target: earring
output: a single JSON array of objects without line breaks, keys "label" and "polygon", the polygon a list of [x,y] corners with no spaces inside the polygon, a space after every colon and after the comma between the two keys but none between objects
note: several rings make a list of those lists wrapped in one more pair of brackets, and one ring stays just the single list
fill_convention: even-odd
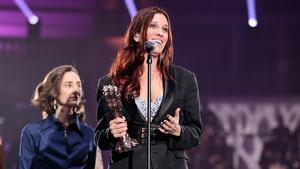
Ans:
[{"label": "earring", "polygon": [[56,98],[53,102],[53,107],[55,111],[58,107],[58,106]]},{"label": "earring", "polygon": [[70,112],[71,114],[69,115],[76,115],[78,110],[77,107],[72,107],[72,111]]}]

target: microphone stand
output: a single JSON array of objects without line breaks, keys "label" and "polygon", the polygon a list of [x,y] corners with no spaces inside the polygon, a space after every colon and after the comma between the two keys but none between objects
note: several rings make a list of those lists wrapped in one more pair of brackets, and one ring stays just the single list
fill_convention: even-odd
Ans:
[{"label": "microphone stand", "polygon": [[148,68],[147,88],[147,121],[147,169],[151,169],[151,69],[152,61],[151,52],[149,52],[147,60]]}]

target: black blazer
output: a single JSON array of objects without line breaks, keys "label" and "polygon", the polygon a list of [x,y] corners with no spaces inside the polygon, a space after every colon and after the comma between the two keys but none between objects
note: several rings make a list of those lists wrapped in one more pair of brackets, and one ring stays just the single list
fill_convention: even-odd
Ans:
[{"label": "black blazer", "polygon": [[[172,80],[165,80],[164,85],[164,96],[159,110],[151,122],[158,125],[165,119],[167,114],[174,116],[176,108],[181,108],[179,124],[181,125],[181,137],[166,135],[166,142],[158,144],[153,144],[151,149],[152,159],[152,169],[175,169],[187,169],[187,157],[183,150],[191,149],[199,145],[202,132],[202,126],[200,114],[200,105],[198,88],[195,74],[179,66],[171,65],[170,68],[170,72],[173,76],[175,80],[175,84]],[[99,79],[97,94],[97,104],[98,102],[97,116],[98,124],[95,133],[96,144],[98,145],[101,150],[109,150],[113,148],[117,140],[110,134],[108,124],[112,117],[112,113],[107,108],[102,91],[104,85],[112,84],[107,75]],[[147,144],[140,144],[132,151],[124,153],[117,153],[113,151],[110,163],[110,169],[146,169],[147,157]],[[145,119],[136,106],[134,100],[132,100],[127,104],[123,101],[123,113],[128,123],[128,131],[129,135],[133,135],[136,133],[131,133],[131,127],[133,126],[147,124]]]}]

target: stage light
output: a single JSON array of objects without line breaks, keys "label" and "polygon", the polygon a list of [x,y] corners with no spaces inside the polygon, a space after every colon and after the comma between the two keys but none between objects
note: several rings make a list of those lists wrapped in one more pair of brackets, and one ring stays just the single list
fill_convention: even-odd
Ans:
[{"label": "stage light", "polygon": [[255,27],[259,24],[258,23],[256,15],[255,0],[247,0],[248,17],[248,25],[251,27]]},{"label": "stage light", "polygon": [[258,24],[256,19],[249,19],[248,21],[248,25],[251,27],[256,27],[257,25]]},{"label": "stage light", "polygon": [[31,16],[28,21],[30,24],[34,25],[38,23],[39,19],[36,15],[32,16]]},{"label": "stage light", "polygon": [[124,0],[127,8],[131,17],[131,19],[136,15],[137,11],[134,1],[135,0]]},{"label": "stage light", "polygon": [[27,19],[29,23],[33,25],[38,23],[39,19],[37,15],[34,14],[24,0],[14,0],[14,1],[19,8],[25,16]]}]

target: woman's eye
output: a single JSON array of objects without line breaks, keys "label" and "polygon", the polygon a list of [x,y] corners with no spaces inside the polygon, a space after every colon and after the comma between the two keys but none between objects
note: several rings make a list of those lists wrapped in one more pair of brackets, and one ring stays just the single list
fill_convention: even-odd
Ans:
[{"label": "woman's eye", "polygon": [[155,24],[150,24],[151,29],[152,28],[156,28],[158,26]]},{"label": "woman's eye", "polygon": [[168,28],[163,28],[164,33],[165,32],[168,32]]}]

